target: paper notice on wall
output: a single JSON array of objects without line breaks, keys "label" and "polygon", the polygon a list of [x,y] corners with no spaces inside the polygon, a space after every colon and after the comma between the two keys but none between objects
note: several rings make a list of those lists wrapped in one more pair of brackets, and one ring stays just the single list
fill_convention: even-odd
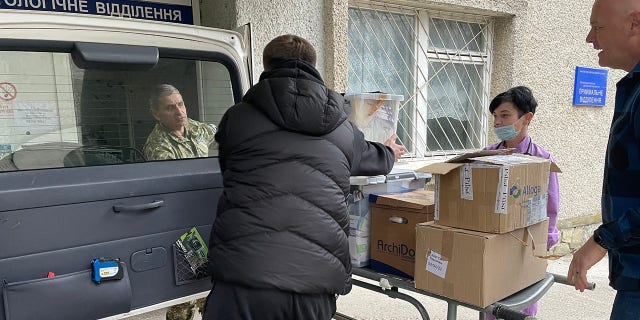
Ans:
[{"label": "paper notice on wall", "polygon": [[468,200],[473,200],[473,186],[472,173],[472,169],[470,164],[465,164],[460,167],[460,185],[461,199]]},{"label": "paper notice on wall", "polygon": [[440,200],[439,200],[440,180],[440,175],[438,174],[439,175],[434,175],[434,181],[435,186],[434,197],[435,206],[434,207],[434,220],[439,220],[439,204]]},{"label": "paper notice on wall", "polygon": [[445,279],[448,263],[448,261],[444,261],[439,253],[432,250],[430,250],[426,258],[426,270],[431,273],[441,278]]},{"label": "paper notice on wall", "polygon": [[496,203],[494,212],[500,214],[507,214],[508,209],[508,205],[509,185],[508,187],[509,179],[509,166],[505,166],[500,169],[498,185],[497,186]]},{"label": "paper notice on wall", "polygon": [[12,148],[11,144],[0,144],[0,159],[9,154],[11,154],[12,150]]},{"label": "paper notice on wall", "polygon": [[4,103],[0,102],[0,119],[5,119],[14,117],[13,116],[13,110],[9,103]]},{"label": "paper notice on wall", "polygon": [[14,121],[14,129],[28,134],[52,132],[60,130],[60,122],[58,114],[58,108],[56,103],[52,101],[13,101],[12,105]]}]

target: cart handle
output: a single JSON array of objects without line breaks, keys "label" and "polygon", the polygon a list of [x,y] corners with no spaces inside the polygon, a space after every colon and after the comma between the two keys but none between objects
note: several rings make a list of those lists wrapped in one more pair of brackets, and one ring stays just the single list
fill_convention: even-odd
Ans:
[{"label": "cart handle", "polygon": [[[554,278],[554,282],[571,286],[575,285],[573,283],[569,282],[566,275],[554,274],[552,272],[552,274]],[[596,286],[597,285],[593,282],[588,282],[587,285],[586,289],[590,290],[594,290]]]}]

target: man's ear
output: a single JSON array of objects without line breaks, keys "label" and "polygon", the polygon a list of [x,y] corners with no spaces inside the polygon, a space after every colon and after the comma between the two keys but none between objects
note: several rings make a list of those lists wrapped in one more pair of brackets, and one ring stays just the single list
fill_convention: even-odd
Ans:
[{"label": "man's ear", "polygon": [[534,116],[534,113],[530,112],[529,112],[525,114],[524,117],[527,123],[528,124],[529,124]]},{"label": "man's ear", "polygon": [[631,22],[630,31],[632,35],[640,35],[640,11],[636,10],[637,11],[634,11],[629,14],[630,22]]},{"label": "man's ear", "polygon": [[160,121],[160,119],[158,115],[157,116],[157,111],[151,108],[150,111],[151,115],[153,116],[156,121]]}]

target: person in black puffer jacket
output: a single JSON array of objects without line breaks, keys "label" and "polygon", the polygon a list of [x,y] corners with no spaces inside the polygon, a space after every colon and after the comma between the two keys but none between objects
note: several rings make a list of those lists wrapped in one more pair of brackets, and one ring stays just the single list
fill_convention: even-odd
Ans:
[{"label": "person in black puffer jacket", "polygon": [[351,289],[351,265],[347,238],[349,226],[346,198],[349,192],[349,176],[354,175],[379,175],[389,173],[395,160],[404,153],[405,148],[395,143],[395,135],[384,144],[366,141],[362,132],[346,120],[351,108],[342,95],[327,88],[315,66],[316,57],[314,49],[307,40],[292,34],[274,38],[264,49],[263,60],[265,69],[256,85],[249,89],[241,101],[224,114],[215,137],[219,145],[219,160],[224,182],[224,191],[220,198],[209,244],[209,267],[214,285],[205,307],[203,319],[330,319],[336,312],[336,295],[346,295]]}]

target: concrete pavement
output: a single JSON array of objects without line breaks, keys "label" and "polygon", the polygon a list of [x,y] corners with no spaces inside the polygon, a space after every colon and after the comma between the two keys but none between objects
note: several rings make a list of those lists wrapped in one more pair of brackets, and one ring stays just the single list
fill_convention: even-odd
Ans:
[{"label": "concrete pavement", "polygon": [[[608,319],[615,294],[615,291],[608,286],[608,274],[607,257],[589,270],[588,280],[596,283],[596,290],[581,293],[570,286],[555,283],[540,301],[538,318],[547,320],[556,319],[570,319],[599,320]],[[354,286],[353,290],[349,295],[340,297],[337,304],[339,312],[357,319],[367,320],[371,319],[392,320],[417,320],[421,319],[419,314],[413,306],[404,301],[390,298],[384,295]],[[432,320],[446,320],[447,305],[444,301],[405,291],[417,299],[424,305]],[[548,272],[565,275],[572,257],[569,255],[554,261],[549,261]],[[165,310],[161,309],[146,314],[125,318],[129,320],[164,320]],[[470,309],[459,307],[457,320],[478,320],[478,313]],[[200,320],[199,316],[194,320]]]}]

